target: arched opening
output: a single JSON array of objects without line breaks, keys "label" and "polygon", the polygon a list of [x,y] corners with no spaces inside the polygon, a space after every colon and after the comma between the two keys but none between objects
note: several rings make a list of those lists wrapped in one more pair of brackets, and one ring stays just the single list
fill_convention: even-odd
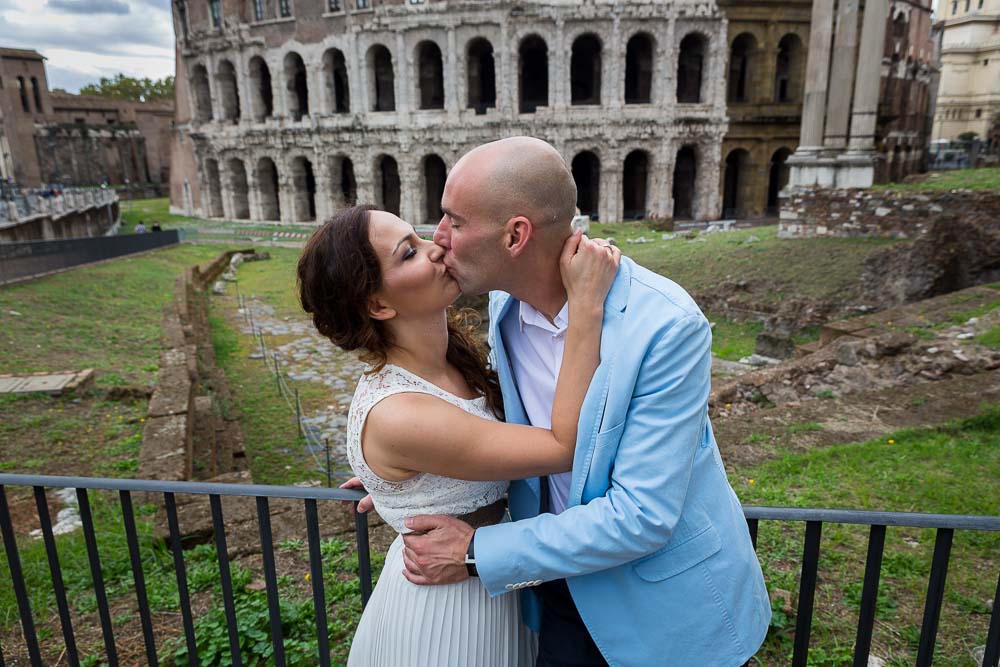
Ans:
[{"label": "arched opening", "polygon": [[692,33],[685,36],[681,42],[678,60],[677,87],[677,103],[700,103],[702,98],[701,94],[705,48],[705,38],[697,33]]},{"label": "arched opening", "polygon": [[329,108],[334,113],[348,113],[350,109],[350,99],[348,75],[344,55],[339,49],[331,48],[325,52],[323,57],[324,77]]},{"label": "arched opening", "polygon": [[372,111],[395,111],[394,84],[394,75],[392,59],[388,48],[378,43],[369,49],[367,56],[367,62],[370,84],[369,91],[371,102]]},{"label": "arched opening", "polygon": [[234,158],[229,160],[228,167],[230,188],[232,199],[233,210],[232,214],[237,219],[250,219],[249,201],[248,194],[249,190],[246,169],[241,159]]},{"label": "arched opening", "polygon": [[626,52],[625,99],[625,104],[643,104],[652,102],[653,58],[654,49],[652,37],[644,33],[638,33],[628,41]]},{"label": "arched opening", "polygon": [[581,214],[593,217],[598,215],[599,199],[600,164],[599,158],[592,151],[582,151],[572,159],[571,170],[577,189],[577,207]]},{"label": "arched opening", "polygon": [[222,60],[219,65],[218,71],[216,75],[216,82],[221,104],[222,120],[230,122],[238,122],[241,113],[236,72],[232,63],[228,60]]},{"label": "arched opening", "polygon": [[271,77],[267,64],[260,56],[254,56],[249,63],[249,69],[253,102],[254,120],[259,122],[273,115],[273,97]]},{"label": "arched opening", "polygon": [[638,220],[647,218],[647,199],[649,164],[648,153],[642,150],[635,150],[627,155],[624,162],[623,177],[623,218],[627,220]]},{"label": "arched opening", "polygon": [[548,106],[548,67],[547,46],[544,40],[536,35],[531,35],[522,41],[519,48],[519,113],[534,113],[538,106]]},{"label": "arched opening", "polygon": [[277,221],[281,220],[280,205],[280,188],[277,168],[272,158],[264,157],[258,161],[256,177],[257,190],[260,196],[261,214],[262,220]]},{"label": "arched opening", "polygon": [[496,102],[495,65],[493,46],[489,41],[483,38],[476,38],[469,43],[467,59],[468,75],[468,108],[475,109],[477,114],[484,114],[488,108],[495,108]]},{"label": "arched opening", "polygon": [[25,79],[21,75],[16,78],[22,109],[25,112],[30,112],[30,104]]},{"label": "arched opening", "polygon": [[417,45],[418,80],[420,105],[420,109],[444,109],[443,67],[441,51],[437,44],[431,41],[423,41]]},{"label": "arched opening", "polygon": [[290,52],[284,58],[284,69],[286,85],[286,95],[288,115],[295,121],[299,121],[305,116],[309,115],[308,88],[307,75],[304,63],[300,55],[295,52]]},{"label": "arched opening", "polygon": [[340,155],[330,158],[329,168],[330,178],[330,186],[335,209],[340,209],[355,205],[357,201],[357,188],[353,164],[348,157]]},{"label": "arched opening", "polygon": [[779,41],[777,58],[776,62],[774,100],[778,103],[793,103],[801,101],[801,95],[804,84],[802,72],[804,63],[802,42],[796,34],[787,34]]},{"label": "arched opening", "polygon": [[316,217],[316,186],[312,164],[308,159],[302,156],[297,156],[292,163],[292,178],[294,198],[294,206],[293,211],[295,221],[314,221]]},{"label": "arched opening", "polygon": [[597,36],[592,34],[586,34],[577,38],[572,45],[570,72],[571,104],[578,105],[599,105],[601,101],[601,74],[602,70],[601,43]]},{"label": "arched opening", "polygon": [[43,113],[43,107],[41,97],[41,89],[37,77],[31,77],[32,90],[35,109],[36,113]]},{"label": "arched opening", "polygon": [[424,183],[425,205],[425,223],[436,225],[441,219],[443,215],[440,205],[447,176],[447,170],[444,162],[439,156],[431,154],[424,158],[422,170]]},{"label": "arched opening", "polygon": [[221,181],[218,162],[214,159],[207,159],[205,163],[206,175],[208,190],[207,212],[208,217],[217,218],[224,216],[221,187]]},{"label": "arched opening", "polygon": [[770,162],[767,202],[767,213],[770,215],[776,215],[779,208],[779,194],[785,187],[788,183],[789,179],[790,169],[786,163],[788,157],[791,155],[792,151],[786,148],[781,148],[772,155]]},{"label": "arched opening", "polygon": [[377,158],[376,169],[376,204],[384,210],[399,216],[400,212],[401,187],[398,166],[395,159],[387,155],[383,155]]},{"label": "arched opening", "polygon": [[672,196],[674,205],[673,212],[673,219],[694,219],[694,209],[697,168],[696,152],[693,146],[684,146],[678,151],[675,162],[672,189]]},{"label": "arched opening", "polygon": [[729,69],[727,85],[727,101],[731,103],[742,103],[748,101],[751,87],[751,68],[757,47],[756,39],[749,33],[742,33],[733,41],[730,53]]},{"label": "arched opening", "polygon": [[750,155],[745,149],[734,149],[728,155],[725,162],[723,197],[723,218],[741,218],[746,217],[748,200],[747,191],[749,184]]},{"label": "arched opening", "polygon": [[192,88],[194,93],[195,109],[195,120],[198,122],[210,122],[213,118],[208,75],[205,67],[199,64],[194,67],[192,71],[191,80]]}]

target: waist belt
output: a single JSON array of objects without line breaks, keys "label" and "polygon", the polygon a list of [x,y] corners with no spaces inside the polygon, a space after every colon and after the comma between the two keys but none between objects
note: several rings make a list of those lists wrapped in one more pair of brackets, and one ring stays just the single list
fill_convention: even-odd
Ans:
[{"label": "waist belt", "polygon": [[467,514],[457,516],[456,518],[461,520],[475,528],[493,525],[500,523],[504,517],[506,510],[506,500],[502,498],[489,505],[481,507]]}]

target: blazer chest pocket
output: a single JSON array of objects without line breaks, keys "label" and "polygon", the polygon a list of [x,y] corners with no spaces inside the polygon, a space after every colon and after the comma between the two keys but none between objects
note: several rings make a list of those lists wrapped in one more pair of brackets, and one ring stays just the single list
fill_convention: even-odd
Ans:
[{"label": "blazer chest pocket", "polygon": [[705,528],[677,544],[669,544],[661,550],[643,558],[632,565],[636,574],[645,581],[654,582],[663,580],[676,575],[707,559],[721,549],[721,539],[716,529],[712,524],[708,524]]}]

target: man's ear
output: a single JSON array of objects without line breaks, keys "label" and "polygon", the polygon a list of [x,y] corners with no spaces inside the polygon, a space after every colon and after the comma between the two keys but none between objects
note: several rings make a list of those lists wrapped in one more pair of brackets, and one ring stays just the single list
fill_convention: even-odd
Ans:
[{"label": "man's ear", "polygon": [[369,316],[373,319],[381,321],[392,319],[397,314],[396,310],[377,296],[372,296],[369,302]]},{"label": "man's ear", "polygon": [[524,252],[534,233],[534,227],[530,220],[523,216],[517,216],[508,220],[505,226],[504,247],[511,257],[517,257]]}]

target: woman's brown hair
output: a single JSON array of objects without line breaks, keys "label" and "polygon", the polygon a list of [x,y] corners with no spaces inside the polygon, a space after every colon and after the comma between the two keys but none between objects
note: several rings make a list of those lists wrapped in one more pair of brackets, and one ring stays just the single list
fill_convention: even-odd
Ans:
[{"label": "woman's brown hair", "polygon": [[[387,362],[387,355],[393,344],[389,330],[384,323],[369,317],[370,298],[382,283],[380,262],[369,239],[370,213],[376,207],[365,205],[345,209],[323,224],[306,243],[297,268],[300,301],[305,312],[309,313],[318,332],[345,351],[361,350],[361,359],[372,366],[371,373],[381,370]],[[489,408],[499,418],[503,418],[502,396],[497,375],[488,365],[488,350],[475,333],[475,326],[466,313],[449,307],[447,361],[459,370],[470,387],[485,398]]]}]

